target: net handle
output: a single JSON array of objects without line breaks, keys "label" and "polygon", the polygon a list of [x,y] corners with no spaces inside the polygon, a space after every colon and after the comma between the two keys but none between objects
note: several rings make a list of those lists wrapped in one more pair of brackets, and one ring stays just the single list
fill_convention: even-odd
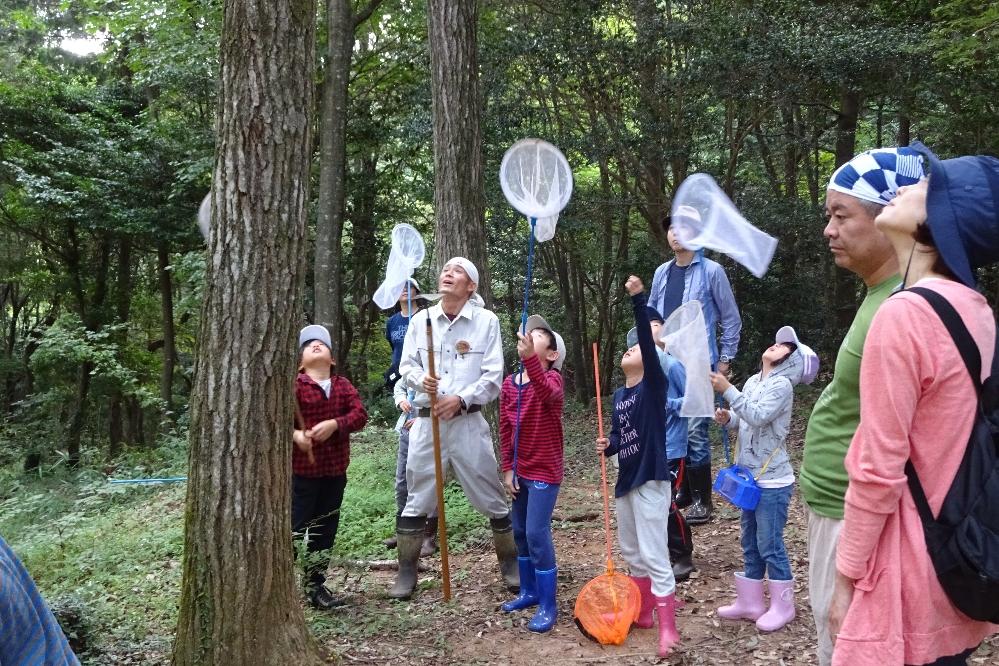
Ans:
[{"label": "net handle", "polygon": [[[601,487],[603,498],[606,554],[606,566],[608,575],[613,575],[614,567],[611,555],[611,538],[609,504],[609,499],[607,485],[606,456],[603,452],[600,456],[601,470]],[[597,419],[598,435],[600,439],[604,438],[602,415],[601,386],[600,382],[598,344],[593,342],[592,347],[597,413]]]}]

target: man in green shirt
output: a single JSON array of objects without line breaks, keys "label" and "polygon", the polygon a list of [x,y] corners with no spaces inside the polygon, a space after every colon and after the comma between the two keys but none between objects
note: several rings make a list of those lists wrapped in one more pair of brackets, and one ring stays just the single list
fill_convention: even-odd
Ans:
[{"label": "man in green shirt", "polygon": [[848,478],[844,466],[846,453],[860,420],[859,374],[865,338],[876,310],[900,283],[899,268],[891,245],[875,226],[874,219],[894,196],[898,187],[917,182],[923,175],[920,156],[909,148],[875,149],[858,155],[833,173],[828,188],[825,208],[828,221],[824,231],[836,264],[858,275],[866,285],[866,295],[839,349],[832,379],[816,402],[806,430],[804,456],[799,482],[801,495],[807,506],[808,524],[809,595],[818,635],[818,661],[824,666],[832,662],[833,640],[828,628],[828,610],[836,575],[835,561],[837,539],[842,522]]}]

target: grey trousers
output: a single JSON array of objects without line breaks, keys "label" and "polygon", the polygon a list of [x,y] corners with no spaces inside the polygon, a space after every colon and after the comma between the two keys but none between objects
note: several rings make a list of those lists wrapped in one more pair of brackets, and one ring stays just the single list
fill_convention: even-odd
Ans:
[{"label": "grey trousers", "polygon": [[[481,412],[477,412],[440,421],[442,467],[445,475],[450,467],[473,507],[491,519],[505,518],[509,513],[509,507],[501,484],[489,426]],[[406,468],[408,494],[406,504],[401,515],[407,517],[436,515],[436,485],[431,418],[417,418],[409,433],[409,447]]]},{"label": "grey trousers", "polygon": [[[403,428],[400,431],[396,470],[395,473],[395,493],[397,509],[397,514],[401,515],[406,505],[408,496],[408,489],[406,473],[409,446],[410,430]],[[436,518],[437,514],[436,504],[427,516]]]},{"label": "grey trousers", "polygon": [[829,666],[832,662],[834,644],[828,627],[829,607],[833,592],[837,572],[836,565],[836,550],[843,521],[822,516],[813,512],[809,507],[807,511],[808,525],[809,596],[817,633],[818,643],[818,661],[821,666]]},{"label": "grey trousers", "polygon": [[652,593],[657,596],[666,596],[675,592],[675,580],[669,558],[667,541],[667,527],[671,493],[669,481],[648,481],[621,497],[615,498],[619,544],[622,557],[627,563],[633,577],[650,577],[652,581]]}]

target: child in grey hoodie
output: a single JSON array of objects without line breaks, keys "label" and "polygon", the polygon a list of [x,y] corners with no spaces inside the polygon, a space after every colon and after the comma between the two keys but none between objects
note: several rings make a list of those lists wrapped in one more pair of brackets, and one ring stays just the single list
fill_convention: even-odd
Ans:
[{"label": "child in grey hoodie", "polygon": [[[812,350],[800,342],[792,327],[786,326],[778,331],[773,345],[763,352],[761,370],[749,378],[740,392],[723,374],[711,374],[712,385],[729,403],[730,409],[716,409],[715,421],[738,428],[738,449],[736,463],[748,469],[753,475],[762,494],[755,510],[741,512],[741,541],[744,557],[744,571],[734,574],[737,598],[733,604],[720,607],[717,612],[721,618],[755,620],[758,630],[776,631],[794,619],[793,579],[783,537],[795,476],[785,444],[790,427],[794,384],[812,382],[818,369],[818,359]],[[764,574],[769,576],[770,607],[766,610],[763,589]]]}]

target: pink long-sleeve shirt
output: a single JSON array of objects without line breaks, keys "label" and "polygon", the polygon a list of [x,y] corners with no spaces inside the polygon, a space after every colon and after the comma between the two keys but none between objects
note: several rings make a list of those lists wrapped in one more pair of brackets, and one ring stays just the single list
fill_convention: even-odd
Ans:
[{"label": "pink long-sleeve shirt", "polygon": [[[961,357],[948,332],[927,301],[918,295],[904,292],[890,297],[878,310],[866,339],[860,376],[861,422],[844,462],[849,476],[843,527],[838,541],[836,562],[839,573],[856,580],[854,597],[835,644],[833,665],[898,664],[924,664],[977,645],[998,627],[966,618],[950,603],[936,576],[926,548],[921,522],[908,488],[903,466],[911,458],[934,514],[938,513],[959,465],[974,421],[976,394]],[[955,307],[981,351],[983,378],[990,374],[997,327],[988,304],[979,293],[953,280],[923,279],[917,285],[939,292]]]}]

